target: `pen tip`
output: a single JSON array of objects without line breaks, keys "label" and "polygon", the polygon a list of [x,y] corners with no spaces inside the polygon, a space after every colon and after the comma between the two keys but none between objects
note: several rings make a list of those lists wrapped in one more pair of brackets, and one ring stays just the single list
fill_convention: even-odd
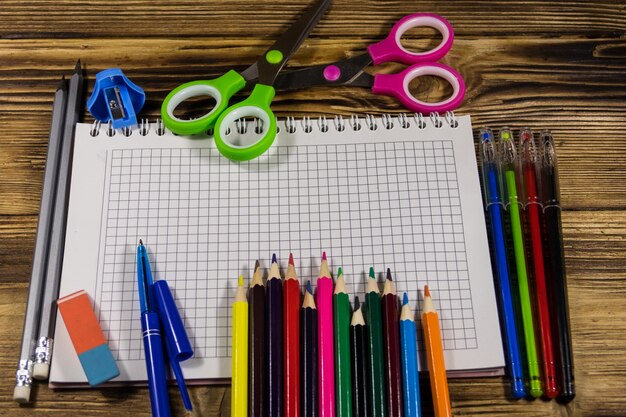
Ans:
[{"label": "pen tip", "polygon": [[403,305],[407,305],[408,303],[408,295],[405,291],[403,297]]},{"label": "pen tip", "polygon": [[387,280],[392,281],[392,277],[391,272],[389,267],[387,270]]},{"label": "pen tip", "polygon": [[373,279],[375,279],[375,272],[373,267],[370,267],[369,273],[369,277]]},{"label": "pen tip", "polygon": [[431,296],[430,291],[428,285],[425,285],[424,288],[424,295],[425,297],[429,297]]},{"label": "pen tip", "polygon": [[358,296],[355,296],[355,311],[359,309],[360,307],[360,301]]},{"label": "pen tip", "polygon": [[322,255],[322,261],[323,261],[327,260],[327,256],[325,250]]},{"label": "pen tip", "polygon": [[294,265],[295,267],[294,263],[294,260],[293,255],[294,254],[290,253],[289,258],[289,265]]},{"label": "pen tip", "polygon": [[272,256],[272,263],[277,263],[277,258],[275,252]]},{"label": "pen tip", "polygon": [[312,289],[311,282],[309,279],[307,282],[306,288],[307,292],[308,292],[312,295],[313,293]]}]

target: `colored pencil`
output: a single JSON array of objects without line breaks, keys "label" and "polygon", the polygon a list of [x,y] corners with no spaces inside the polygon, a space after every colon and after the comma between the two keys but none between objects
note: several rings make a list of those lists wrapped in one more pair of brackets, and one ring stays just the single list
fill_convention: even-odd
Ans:
[{"label": "colored pencil", "polygon": [[424,334],[424,342],[426,350],[432,397],[434,412],[435,417],[452,416],[443,351],[443,346],[439,322],[439,318],[434,306],[428,286],[426,285],[424,289],[424,297],[422,313],[422,326]]},{"label": "colored pencil", "polygon": [[318,371],[319,377],[318,381],[319,387],[319,413],[320,417],[335,417],[335,411],[334,350],[333,319],[333,283],[327,262],[326,253],[323,252],[319,276],[317,280],[317,296],[316,301],[318,312]]},{"label": "colored pencil", "polygon": [[369,407],[369,415],[376,417],[386,417],[386,408],[384,382],[384,364],[381,301],[378,285],[375,276],[374,269],[370,267],[369,277],[367,282],[366,305],[366,322],[368,326],[368,346],[367,359]]},{"label": "colored pencil", "polygon": [[524,205],[524,211],[528,225],[534,274],[536,312],[541,344],[544,386],[544,394],[550,398],[555,398],[558,394],[554,356],[548,293],[545,271],[540,212],[541,204],[539,200],[537,183],[538,155],[532,131],[524,127],[520,134],[520,139],[522,182],[522,190]]},{"label": "colored pencil", "polygon": [[232,377],[231,400],[231,417],[247,417],[248,415],[248,321],[248,302],[246,298],[246,293],[243,284],[243,276],[240,275],[235,300],[233,304],[232,329]]},{"label": "colored pencil", "polygon": [[399,325],[399,317],[397,296],[390,269],[387,269],[387,278],[384,285],[382,300],[383,336],[384,347],[383,351],[386,366],[385,371],[385,380],[387,407],[387,413],[389,417],[402,417],[403,413],[402,406],[402,386],[400,356]]},{"label": "colored pencil", "polygon": [[284,397],[284,409],[286,417],[299,417],[300,413],[300,345],[299,341],[300,335],[300,284],[297,275],[292,254],[290,254],[289,262],[287,271],[285,275],[284,288]]},{"label": "colored pencil", "polygon": [[267,401],[267,417],[282,417],[284,412],[283,395],[283,321],[283,285],[278,265],[275,254],[274,253],[267,282],[266,308],[267,318],[266,322],[267,330],[266,334],[267,358],[267,385],[266,389]]},{"label": "colored pencil", "polygon": [[420,394],[418,368],[418,353],[416,341],[416,325],[414,320],[413,313],[408,302],[408,295],[404,292],[403,303],[400,318],[400,334],[401,354],[404,412],[404,417],[420,417],[421,413]]},{"label": "colored pencil", "polygon": [[542,185],[543,218],[545,234],[544,241],[547,254],[549,282],[548,289],[551,301],[553,325],[553,342],[555,346],[555,354],[558,364],[557,379],[559,390],[559,399],[563,401],[571,401],[575,396],[573,354],[571,340],[566,276],[562,237],[561,210],[558,171],[556,155],[552,134],[548,131],[542,131],[541,136],[542,162],[541,167],[542,177],[541,181]]},{"label": "colored pencil", "polygon": [[358,297],[355,297],[355,310],[352,316],[350,329],[352,384],[352,412],[353,417],[368,417],[367,374],[367,361],[366,357],[367,351],[367,327],[363,315],[361,306]]},{"label": "colored pencil", "polygon": [[267,409],[266,386],[266,305],[266,297],[260,265],[257,259],[249,291],[249,393],[249,417],[264,417]]},{"label": "colored pencil", "polygon": [[301,357],[301,366],[302,370],[301,375],[301,417],[317,417],[318,400],[318,340],[318,314],[313,295],[310,281],[308,280],[300,315],[301,319],[301,344],[302,348]]},{"label": "colored pencil", "polygon": [[346,289],[342,268],[339,268],[335,285],[335,289],[333,297],[334,315],[335,357],[335,371],[336,405],[337,417],[352,417],[352,393],[350,363],[350,316],[351,312],[350,301]]}]

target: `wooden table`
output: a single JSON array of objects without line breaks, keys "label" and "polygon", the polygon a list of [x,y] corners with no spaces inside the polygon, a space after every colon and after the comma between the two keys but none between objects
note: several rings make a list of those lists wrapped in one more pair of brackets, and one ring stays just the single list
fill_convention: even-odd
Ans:
[{"label": "wooden table", "polygon": [[[480,125],[551,128],[556,139],[561,172],[563,222],[577,388],[577,399],[565,406],[553,401],[513,401],[505,396],[506,379],[498,378],[452,380],[451,395],[455,415],[524,416],[626,416],[626,163],[626,7],[618,1],[559,2],[523,1],[357,1],[337,0],[289,65],[294,67],[330,61],[361,52],[368,43],[380,39],[398,18],[417,11],[437,12],[449,19],[456,31],[455,45],[444,62],[458,69],[467,82],[467,98],[457,114],[471,114],[476,132]],[[148,394],[145,388],[55,391],[38,384],[33,392],[34,404],[20,407],[11,400],[26,299],[43,176],[53,91],[62,74],[70,75],[77,58],[84,63],[90,93],[96,71],[117,66],[146,91],[148,98],[143,115],[156,117],[165,94],[177,84],[249,65],[293,20],[309,2],[289,0],[248,2],[241,0],[108,2],[99,0],[77,2],[5,0],[0,9],[0,241],[0,415],[15,416],[150,416]],[[404,111],[394,100],[376,96],[360,88],[322,88],[278,94],[273,108],[279,117],[290,116],[398,112]],[[228,386],[203,386],[190,389],[198,416],[229,416],[230,391]],[[175,416],[185,415],[179,400],[173,402]],[[434,86],[437,95],[446,90],[430,79],[425,90]],[[412,37],[411,46],[428,46]]]}]

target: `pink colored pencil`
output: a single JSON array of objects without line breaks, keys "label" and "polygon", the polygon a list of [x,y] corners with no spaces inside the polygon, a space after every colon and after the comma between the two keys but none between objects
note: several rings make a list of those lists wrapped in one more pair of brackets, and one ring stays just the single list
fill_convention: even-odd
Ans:
[{"label": "pink colored pencil", "polygon": [[320,272],[317,282],[318,335],[318,367],[319,377],[318,381],[319,397],[319,417],[335,417],[335,411],[334,351],[333,320],[333,281],[330,274],[325,251],[322,256],[322,262],[320,268]]}]

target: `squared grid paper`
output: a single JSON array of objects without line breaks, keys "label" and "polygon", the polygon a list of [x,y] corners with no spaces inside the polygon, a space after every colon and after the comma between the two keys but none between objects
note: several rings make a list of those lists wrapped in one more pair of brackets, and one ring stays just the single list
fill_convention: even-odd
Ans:
[{"label": "squared grid paper", "polygon": [[105,191],[96,295],[100,321],[116,360],[143,360],[135,267],[135,249],[140,237],[148,249],[155,280],[167,279],[181,312],[197,358],[230,356],[230,313],[238,274],[250,279],[256,258],[267,268],[273,252],[285,269],[289,252],[293,251],[301,283],[317,277],[322,250],[327,252],[333,273],[342,266],[350,295],[363,294],[370,265],[376,269],[381,284],[387,267],[391,268],[399,295],[407,291],[413,308],[422,301],[421,290],[427,282],[436,296],[445,350],[477,349],[477,341],[453,143],[447,140],[290,146],[276,146],[271,156],[239,164],[228,161],[213,148],[114,149],[107,152],[107,180]]}]

